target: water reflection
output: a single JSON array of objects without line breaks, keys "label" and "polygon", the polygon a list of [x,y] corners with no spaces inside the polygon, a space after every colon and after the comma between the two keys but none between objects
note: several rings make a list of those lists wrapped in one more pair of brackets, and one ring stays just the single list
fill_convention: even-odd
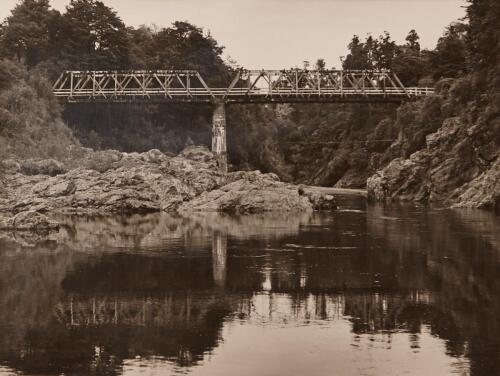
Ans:
[{"label": "water reflection", "polygon": [[401,206],[368,206],[358,201],[347,203],[356,210],[288,217],[281,215],[235,217],[198,213],[189,217],[162,214],[108,218],[61,218],[66,224],[56,235],[2,234],[0,240],[0,330],[0,373],[19,372],[30,374],[138,374],[171,374],[187,372],[208,375],[331,374],[334,366],[337,374],[457,374],[496,375],[500,360],[500,323],[499,282],[500,219],[486,212],[421,209]]}]

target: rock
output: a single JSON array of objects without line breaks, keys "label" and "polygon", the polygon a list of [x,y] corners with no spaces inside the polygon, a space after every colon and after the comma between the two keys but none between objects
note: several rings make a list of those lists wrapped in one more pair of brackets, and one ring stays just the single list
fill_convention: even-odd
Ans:
[{"label": "rock", "polygon": [[141,158],[146,162],[153,163],[160,163],[165,159],[165,155],[160,151],[156,149],[153,149],[149,151],[141,154]]},{"label": "rock", "polygon": [[21,171],[21,165],[18,161],[11,159],[7,159],[0,162],[0,169],[4,170],[6,172],[13,173],[17,173]]},{"label": "rock", "polygon": [[376,200],[418,201],[423,203],[436,202],[448,205],[475,207],[495,207],[496,197],[500,196],[500,188],[497,182],[499,166],[497,160],[498,147],[491,146],[495,136],[491,132],[492,126],[486,123],[481,126],[469,127],[466,121],[456,116],[445,120],[440,128],[436,132],[426,136],[426,147],[414,153],[407,159],[397,158],[393,160],[385,167],[377,172],[367,180],[368,198]]},{"label": "rock", "polygon": [[180,156],[172,158],[166,156],[156,149],[145,153],[121,153],[114,151],[106,151],[84,156],[87,161],[93,161],[94,166],[90,166],[88,162],[82,162],[83,167],[78,167],[66,173],[50,177],[42,175],[9,174],[5,184],[8,194],[2,196],[0,209],[15,213],[30,210],[41,212],[92,213],[131,212],[174,211],[184,202],[190,200],[203,192],[212,190],[226,183],[227,176],[216,169],[213,157],[206,148],[190,147],[191,150],[183,154],[191,156],[191,160]]},{"label": "rock", "polygon": [[278,176],[272,173],[264,174],[259,171],[226,173],[221,172],[212,153],[205,147],[189,146],[178,155],[170,158],[156,149],[145,153],[122,153],[114,151],[105,151],[83,156],[87,162],[65,173],[54,176],[39,175],[11,174],[6,178],[6,194],[0,203],[0,209],[13,213],[31,211],[41,213],[56,212],[86,214],[125,213],[138,213],[160,211],[218,211],[247,213],[254,212],[285,211],[311,211],[313,206],[319,210],[330,210],[336,207],[334,198],[330,196],[319,196],[312,199],[298,190],[296,186],[281,182]]},{"label": "rock", "polygon": [[456,190],[455,195],[459,197],[455,198],[456,203],[452,206],[457,207],[462,207],[486,209],[492,209],[500,213],[500,159],[497,159],[495,163],[486,171],[475,179]]},{"label": "rock", "polygon": [[202,194],[190,201],[183,204],[179,209],[181,211],[216,211],[238,213],[254,213],[276,211],[310,211],[312,206],[309,200],[306,196],[300,195],[296,187],[279,181],[278,177],[274,174],[263,174],[257,171],[255,172],[239,172],[231,174],[228,179],[229,183],[217,189]]},{"label": "rock", "polygon": [[361,172],[355,169],[350,169],[345,172],[343,176],[335,183],[334,188],[365,188],[368,175],[364,172]]},{"label": "rock", "polygon": [[81,163],[80,167],[84,167],[103,173],[109,170],[119,167],[118,161],[119,162],[123,159],[123,155],[121,152],[114,150],[104,150],[100,151],[97,151],[87,154],[86,158]]},{"label": "rock", "polygon": [[0,219],[0,230],[30,231],[40,231],[57,230],[60,226],[58,222],[51,220],[46,216],[33,210],[21,212],[10,218],[6,219]]},{"label": "rock", "polygon": [[326,211],[337,210],[338,208],[336,201],[333,195],[325,194],[327,195],[317,194],[319,193],[307,192],[307,196],[312,205],[313,209],[319,211]]},{"label": "rock", "polygon": [[37,184],[32,189],[33,193],[37,194],[43,197],[57,197],[70,195],[76,191],[76,187],[74,181],[71,180],[67,181],[61,181],[58,179],[49,179]]},{"label": "rock", "polygon": [[427,186],[421,182],[425,181],[429,160],[428,153],[423,152],[417,152],[409,159],[397,158],[392,161],[382,170],[378,172],[367,180],[367,184],[368,198],[380,201],[397,199],[404,201],[416,199],[421,200],[425,200],[428,196]]},{"label": "rock", "polygon": [[179,156],[183,158],[195,161],[207,162],[213,159],[213,155],[207,148],[198,146],[187,146],[180,154]]}]

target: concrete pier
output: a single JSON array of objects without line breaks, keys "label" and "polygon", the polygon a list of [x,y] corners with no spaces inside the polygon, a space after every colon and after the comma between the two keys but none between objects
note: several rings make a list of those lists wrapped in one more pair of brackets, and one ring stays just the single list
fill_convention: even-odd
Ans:
[{"label": "concrete pier", "polygon": [[226,134],[226,118],[225,103],[222,101],[215,103],[215,107],[213,115],[212,132],[212,151],[215,155],[217,159],[218,165],[221,171],[227,172],[227,157]]}]

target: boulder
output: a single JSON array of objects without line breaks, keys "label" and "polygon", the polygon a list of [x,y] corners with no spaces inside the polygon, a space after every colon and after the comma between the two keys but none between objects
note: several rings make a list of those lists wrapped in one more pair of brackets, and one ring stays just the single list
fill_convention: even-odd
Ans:
[{"label": "boulder", "polygon": [[327,194],[325,195],[316,193],[308,192],[306,194],[314,210],[321,211],[328,211],[337,210],[338,208],[336,201],[333,195]]},{"label": "boulder", "polygon": [[368,198],[381,201],[398,199],[402,201],[417,199],[418,200],[425,200],[428,196],[428,190],[426,185],[421,183],[425,181],[429,162],[429,155],[424,151],[413,154],[410,159],[397,158],[390,162],[383,170],[379,171],[367,180],[367,184]]},{"label": "boulder", "polygon": [[161,151],[160,151],[156,149],[153,149],[149,151],[141,154],[141,159],[149,163],[160,163],[167,158],[166,157]]},{"label": "boulder", "polygon": [[238,213],[253,213],[277,211],[308,211],[312,210],[312,205],[307,197],[299,194],[297,187],[292,185],[280,182],[278,178],[275,174],[264,174],[257,171],[253,172],[239,172],[231,174],[228,178],[229,183],[217,189],[203,193],[191,200],[183,204],[179,209],[181,211],[216,211]]},{"label": "boulder", "polygon": [[180,157],[191,160],[196,161],[203,162],[207,162],[213,160],[213,155],[206,147],[200,146],[187,146],[179,155]]},{"label": "boulder", "polygon": [[17,161],[13,159],[7,159],[0,162],[0,170],[11,173],[17,173],[21,171],[21,164]]}]

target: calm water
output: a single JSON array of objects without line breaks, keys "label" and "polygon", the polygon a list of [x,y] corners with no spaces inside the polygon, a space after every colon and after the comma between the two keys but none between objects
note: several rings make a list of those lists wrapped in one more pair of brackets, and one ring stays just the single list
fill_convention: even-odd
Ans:
[{"label": "calm water", "polygon": [[306,215],[273,215],[238,217],[198,214],[189,218],[161,215],[103,218],[65,218],[66,227],[51,236],[20,234],[0,234],[0,374],[61,375],[232,375],[496,375],[500,373],[500,218],[488,212],[440,210],[395,206],[367,206],[359,200],[348,199],[340,212]]}]

